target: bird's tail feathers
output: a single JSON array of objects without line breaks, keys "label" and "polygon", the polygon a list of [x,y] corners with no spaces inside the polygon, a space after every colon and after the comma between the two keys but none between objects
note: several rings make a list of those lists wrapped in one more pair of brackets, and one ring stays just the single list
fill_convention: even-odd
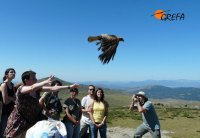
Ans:
[{"label": "bird's tail feathers", "polygon": [[89,36],[88,39],[89,43],[90,42],[96,41],[101,39],[101,37],[99,36]]}]

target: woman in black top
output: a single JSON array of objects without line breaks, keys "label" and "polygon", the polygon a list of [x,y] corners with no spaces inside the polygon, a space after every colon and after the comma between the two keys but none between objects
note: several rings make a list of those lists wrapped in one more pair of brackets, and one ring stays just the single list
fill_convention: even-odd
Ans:
[{"label": "woman in black top", "polygon": [[15,77],[15,73],[16,73],[14,69],[12,68],[8,68],[7,70],[6,68],[5,74],[3,78],[3,83],[1,85],[1,89],[0,100],[1,100],[3,104],[2,113],[0,124],[0,138],[3,138],[3,135],[5,128],[6,127],[8,118],[14,107],[15,101],[15,88],[12,82],[12,81]]}]

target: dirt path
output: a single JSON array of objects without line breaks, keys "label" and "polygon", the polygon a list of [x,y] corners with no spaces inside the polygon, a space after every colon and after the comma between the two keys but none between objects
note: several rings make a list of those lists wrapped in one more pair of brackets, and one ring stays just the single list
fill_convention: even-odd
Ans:
[{"label": "dirt path", "polygon": [[[135,131],[134,129],[126,128],[114,127],[109,128],[107,130],[107,134],[108,138],[133,138],[134,131]],[[165,130],[164,130],[160,132],[162,133],[161,134],[162,138],[172,138],[166,135],[173,132],[169,132]],[[151,138],[151,135],[148,133],[144,135],[143,138]]]}]

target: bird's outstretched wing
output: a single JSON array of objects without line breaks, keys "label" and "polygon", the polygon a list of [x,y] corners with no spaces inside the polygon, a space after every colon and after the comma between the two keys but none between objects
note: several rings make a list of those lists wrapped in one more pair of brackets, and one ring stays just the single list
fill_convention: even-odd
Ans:
[{"label": "bird's outstretched wing", "polygon": [[116,52],[118,45],[119,42],[113,42],[110,44],[106,45],[102,47],[102,54],[100,54],[98,58],[99,58],[102,63],[105,64],[107,63],[108,64],[111,59],[113,60],[116,53]]},{"label": "bird's outstretched wing", "polygon": [[98,57],[103,64],[108,64],[111,59],[113,60],[116,53],[117,48],[119,43],[119,41],[123,41],[122,38],[118,37],[114,35],[104,34],[102,34],[98,36],[90,36],[88,37],[88,41],[90,42],[99,41],[95,44],[99,45],[100,44],[99,48],[97,49],[100,50],[103,52],[98,56],[100,57]]}]

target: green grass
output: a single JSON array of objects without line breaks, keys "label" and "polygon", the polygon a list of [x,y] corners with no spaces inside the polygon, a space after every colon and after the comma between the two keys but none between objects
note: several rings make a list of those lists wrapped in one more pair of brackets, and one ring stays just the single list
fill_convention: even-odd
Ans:
[{"label": "green grass", "polygon": [[[163,108],[157,107],[156,109],[159,117],[160,119],[161,126],[161,130],[166,130],[174,133],[167,134],[170,136],[174,138],[200,138],[200,110],[187,108],[179,108],[167,107]],[[126,108],[118,108],[114,107],[116,108],[110,108],[109,112],[108,123],[108,127],[113,127],[118,126],[128,128],[132,128],[136,129],[137,126],[142,123],[141,116],[137,111],[131,112]]]},{"label": "green grass", "polygon": [[[167,99],[163,100],[152,100],[155,106],[161,125],[161,130],[166,130],[174,133],[166,134],[174,138],[200,138],[200,111],[199,109],[195,109],[192,107],[199,106],[200,106],[200,102],[185,101],[175,100],[170,100]],[[109,104],[109,105],[108,127],[114,127],[118,126],[127,128],[131,128],[136,129],[137,126],[142,123],[141,115],[137,111],[131,112],[127,109],[130,103],[131,94],[126,94],[118,92],[112,92],[111,90],[107,89],[105,91],[105,99]],[[69,97],[69,93],[70,92],[66,91],[65,92],[61,92],[59,93],[59,97],[61,97],[63,103],[65,99]],[[82,99],[83,96],[87,95],[87,89],[85,88],[81,88],[79,94],[78,99]]]}]

